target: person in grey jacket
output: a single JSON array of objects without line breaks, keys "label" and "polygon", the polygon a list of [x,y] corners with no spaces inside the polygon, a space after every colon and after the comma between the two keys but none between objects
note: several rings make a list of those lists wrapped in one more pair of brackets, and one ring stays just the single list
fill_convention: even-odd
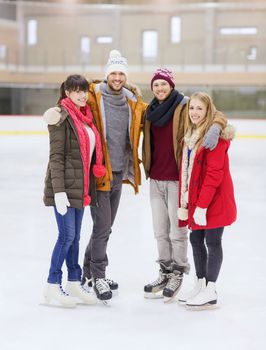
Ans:
[{"label": "person in grey jacket", "polygon": [[[76,298],[87,304],[94,304],[96,300],[95,295],[85,290],[81,284],[81,278],[82,270],[78,263],[80,234],[83,215],[85,206],[96,203],[95,177],[104,176],[105,168],[102,164],[102,151],[100,137],[93,120],[91,110],[87,104],[88,92],[88,81],[80,75],[71,75],[61,85],[58,106],[48,109],[44,114],[44,119],[48,125],[50,144],[50,150],[49,161],[45,180],[44,201],[45,206],[54,206],[54,212],[58,228],[58,237],[52,253],[50,268],[44,295],[47,303],[54,302],[66,307],[76,307]],[[68,273],[65,290],[61,287],[62,279],[62,266],[65,261]]]}]

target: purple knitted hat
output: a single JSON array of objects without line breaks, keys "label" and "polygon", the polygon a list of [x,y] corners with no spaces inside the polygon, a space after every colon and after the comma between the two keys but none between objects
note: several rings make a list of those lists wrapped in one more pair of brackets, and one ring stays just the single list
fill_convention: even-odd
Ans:
[{"label": "purple knitted hat", "polygon": [[155,80],[160,79],[167,81],[172,88],[176,87],[175,86],[174,79],[172,72],[166,68],[158,68],[154,73],[151,82],[151,88],[152,90],[153,83]]}]

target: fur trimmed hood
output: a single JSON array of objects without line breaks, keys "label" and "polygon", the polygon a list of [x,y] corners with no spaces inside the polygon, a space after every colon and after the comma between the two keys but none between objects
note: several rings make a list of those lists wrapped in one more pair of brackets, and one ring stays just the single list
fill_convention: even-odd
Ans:
[{"label": "fur trimmed hood", "polygon": [[60,120],[62,115],[61,114],[61,108],[57,106],[58,107],[53,107],[48,109],[43,115],[43,118],[47,125],[57,125]]},{"label": "fur trimmed hood", "polygon": [[235,137],[236,130],[234,126],[229,124],[222,130],[221,134],[221,138],[227,140],[233,140]]}]

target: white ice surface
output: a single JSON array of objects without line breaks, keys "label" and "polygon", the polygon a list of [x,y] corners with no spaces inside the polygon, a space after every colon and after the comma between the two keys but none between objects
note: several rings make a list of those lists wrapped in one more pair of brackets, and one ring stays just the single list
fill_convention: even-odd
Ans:
[{"label": "white ice surface", "polygon": [[[0,233],[1,237],[0,250],[0,350],[104,349],[143,350],[175,349],[182,350],[206,349],[225,350],[260,350],[266,348],[266,145],[266,139],[237,139],[232,143],[230,151],[231,169],[234,181],[238,210],[238,221],[225,230],[223,242],[224,250],[224,261],[217,285],[219,308],[212,311],[196,312],[188,311],[175,303],[165,304],[160,300],[144,300],[142,287],[156,278],[158,273],[156,245],[153,237],[149,199],[148,182],[144,180],[139,195],[135,196],[130,186],[124,186],[119,210],[109,243],[108,252],[110,265],[107,271],[107,275],[119,282],[119,296],[113,299],[108,307],[98,304],[94,306],[80,306],[73,310],[43,307],[39,305],[42,300],[43,287],[46,281],[51,252],[57,236],[57,230],[52,208],[44,207],[42,201],[43,182],[48,158],[48,135],[0,135]],[[40,118],[0,118],[0,130],[46,130]],[[266,134],[266,121],[233,121],[239,133]],[[85,211],[80,248],[80,264],[91,232],[91,220],[89,210]],[[192,267],[191,274],[184,279],[184,289],[189,288],[192,284],[194,271],[190,245],[189,256]]]}]

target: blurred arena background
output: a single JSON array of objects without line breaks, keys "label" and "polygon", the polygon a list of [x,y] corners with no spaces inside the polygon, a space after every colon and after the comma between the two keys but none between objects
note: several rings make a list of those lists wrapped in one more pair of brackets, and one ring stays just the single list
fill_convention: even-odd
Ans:
[{"label": "blurred arena background", "polygon": [[[266,320],[265,228],[266,224],[266,144],[266,0],[231,1],[141,0],[108,1],[68,0],[22,1],[0,0],[0,158],[1,162],[0,183],[0,266],[1,276],[0,299],[0,350],[71,350],[76,349],[119,350],[161,350],[165,348],[183,350],[266,350],[265,324]],[[119,211],[109,245],[110,264],[107,275],[119,282],[119,297],[113,300],[110,308],[105,306],[80,306],[72,312],[61,309],[40,307],[50,254],[57,231],[51,208],[44,207],[42,200],[44,180],[49,153],[49,139],[46,125],[41,116],[46,109],[57,104],[59,84],[70,74],[81,73],[88,79],[104,78],[104,69],[110,49],[119,49],[129,62],[129,81],[139,86],[147,102],[151,100],[150,82],[153,71],[163,65],[173,70],[177,89],[189,95],[196,90],[204,90],[212,95],[217,108],[223,111],[236,128],[237,134],[230,150],[230,161],[238,209],[237,223],[226,229],[224,237],[224,261],[218,289],[220,309],[192,314],[174,304],[164,304],[159,300],[147,300],[143,298],[143,286],[158,274],[155,262],[157,255],[156,243],[153,238],[149,194],[149,182],[143,177],[140,195],[134,196],[130,186],[124,186]],[[92,221],[87,207],[83,222],[80,246],[80,264],[92,229]],[[194,267],[185,281],[186,289],[193,285]],[[188,253],[190,262],[193,267],[192,251],[189,243]]]},{"label": "blurred arena background", "polygon": [[44,110],[56,104],[59,84],[71,73],[82,73],[87,78],[103,78],[105,64],[110,50],[116,48],[127,58],[129,66],[129,81],[139,85],[147,102],[151,99],[150,82],[152,73],[157,67],[165,66],[173,70],[177,88],[188,95],[196,90],[205,90],[213,96],[216,106],[227,113],[228,117],[249,118],[266,118],[266,1],[210,1],[150,0],[99,1],[77,0],[14,1],[0,0],[0,115],[41,115]]}]

